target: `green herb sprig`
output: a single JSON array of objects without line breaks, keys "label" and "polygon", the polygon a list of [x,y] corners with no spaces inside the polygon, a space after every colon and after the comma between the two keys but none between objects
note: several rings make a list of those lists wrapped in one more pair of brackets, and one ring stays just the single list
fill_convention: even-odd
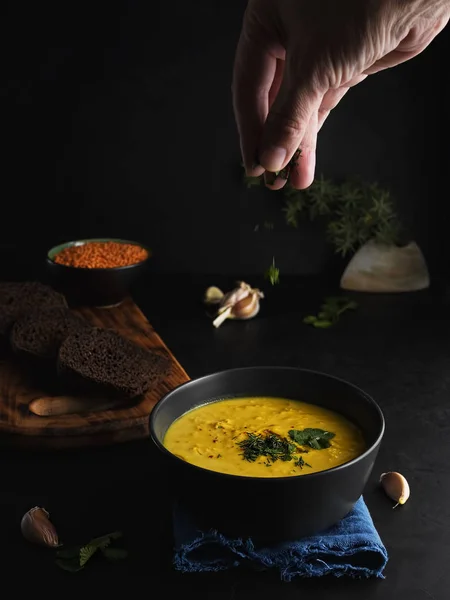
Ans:
[{"label": "green herb sprig", "polygon": [[56,565],[67,571],[73,572],[77,572],[83,569],[92,556],[98,552],[102,554],[104,558],[113,561],[120,560],[126,558],[128,553],[125,549],[111,546],[114,541],[122,537],[122,533],[118,531],[90,540],[87,544],[59,548],[56,553]]},{"label": "green herb sprig", "polygon": [[335,248],[336,253],[346,256],[371,239],[384,244],[397,244],[400,238],[401,230],[400,222],[394,208],[394,204],[389,191],[381,188],[375,183],[369,183],[356,180],[346,180],[341,184],[337,184],[321,176],[308,188],[304,190],[297,190],[288,185],[284,189],[286,200],[284,210],[286,223],[293,227],[298,227],[299,221],[304,215],[312,221],[318,218],[324,219],[328,239]]},{"label": "green herb sprig", "polygon": [[339,296],[332,296],[325,299],[317,315],[308,315],[302,320],[306,324],[311,325],[317,328],[328,328],[335,324],[343,313],[349,310],[355,310],[358,306],[356,302],[347,297]]},{"label": "green herb sprig", "polygon": [[[287,183],[282,190],[286,200],[283,210],[286,222],[289,226],[297,228],[301,219],[305,217],[312,221],[319,219],[323,220],[327,236],[336,253],[344,257],[355,251],[366,242],[372,239],[379,243],[390,245],[400,243],[403,233],[401,223],[395,209],[395,204],[389,191],[372,182],[366,182],[356,178],[351,178],[338,183],[325,178],[321,174],[306,190],[297,190]],[[255,177],[244,176],[247,187],[261,186],[264,176]],[[290,173],[290,169],[284,173],[274,174],[283,178]],[[295,159],[293,165],[297,164]]]}]

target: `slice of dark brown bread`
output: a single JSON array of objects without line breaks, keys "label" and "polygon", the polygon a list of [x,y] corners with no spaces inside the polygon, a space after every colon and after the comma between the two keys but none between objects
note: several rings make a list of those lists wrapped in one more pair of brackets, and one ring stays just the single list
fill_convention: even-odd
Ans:
[{"label": "slice of dark brown bread", "polygon": [[59,348],[65,338],[74,333],[91,327],[89,323],[66,307],[50,307],[52,308],[35,309],[20,317],[14,324],[11,331],[10,340],[13,351],[23,358],[39,359],[56,361]]},{"label": "slice of dark brown bread", "polygon": [[9,335],[14,322],[23,315],[36,308],[55,307],[67,307],[67,302],[63,295],[57,292],[48,286],[36,281],[28,282],[0,282],[0,341],[4,346],[9,344]]},{"label": "slice of dark brown bread", "polygon": [[3,355],[7,353],[10,350],[9,335],[8,335],[10,331],[15,319],[14,312],[8,308],[2,307],[0,304],[0,354]]},{"label": "slice of dark brown bread", "polygon": [[156,352],[145,349],[112,330],[93,327],[86,331],[76,333],[67,337],[60,347],[58,355],[58,370],[63,380],[75,391],[89,392],[96,396],[105,394],[122,397],[133,398],[143,395],[153,387],[164,377],[168,374],[171,366],[169,359]]}]

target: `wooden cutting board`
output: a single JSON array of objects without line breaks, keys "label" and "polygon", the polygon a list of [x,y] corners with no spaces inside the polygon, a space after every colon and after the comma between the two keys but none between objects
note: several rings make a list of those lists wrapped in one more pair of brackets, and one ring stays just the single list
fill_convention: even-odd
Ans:
[{"label": "wooden cutting board", "polygon": [[[159,350],[171,360],[172,367],[168,376],[137,402],[129,401],[117,408],[110,407],[111,398],[98,399],[66,397],[62,398],[50,394],[48,390],[35,388],[25,370],[11,359],[1,360],[0,365],[0,443],[31,448],[53,448],[58,449],[110,444],[148,437],[149,431],[148,421],[152,408],[161,397],[175,387],[189,380],[187,374],[139,309],[130,298],[114,308],[82,308],[76,310],[93,325],[113,329],[146,348]],[[67,414],[55,414],[60,407],[70,404],[73,410],[83,410]],[[92,409],[89,413],[84,410],[84,405]]]}]

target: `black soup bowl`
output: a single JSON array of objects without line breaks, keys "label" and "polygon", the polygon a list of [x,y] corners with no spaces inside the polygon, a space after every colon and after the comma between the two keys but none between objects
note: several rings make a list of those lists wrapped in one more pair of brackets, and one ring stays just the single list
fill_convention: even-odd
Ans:
[{"label": "black soup bowl", "polygon": [[[385,425],[382,411],[374,400],[359,388],[343,380],[321,373],[297,368],[279,367],[250,367],[219,372],[187,382],[168,393],[157,403],[150,416],[150,437],[162,453],[171,498],[190,514],[199,527],[216,529],[225,535],[252,538],[261,542],[272,542],[297,539],[326,530],[348,514],[362,493],[370,475],[384,434]],[[361,429],[367,447],[363,454],[342,465],[320,472],[295,476],[270,478],[239,476],[224,474],[192,465],[168,451],[163,444],[166,432],[174,421],[190,410],[209,402],[248,396],[280,397],[293,400],[300,400],[326,408],[342,414]]]}]

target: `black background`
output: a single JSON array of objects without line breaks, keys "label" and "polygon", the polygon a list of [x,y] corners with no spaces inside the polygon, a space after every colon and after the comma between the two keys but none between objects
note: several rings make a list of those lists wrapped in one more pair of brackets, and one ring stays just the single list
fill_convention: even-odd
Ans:
[{"label": "black background", "polygon": [[[228,290],[235,275],[262,272],[274,254],[283,272],[304,274],[321,272],[329,255],[320,230],[307,224],[296,232],[283,228],[279,195],[246,188],[241,183],[240,158],[230,96],[232,62],[245,3],[224,1],[83,3],[5,2],[0,27],[2,49],[1,102],[2,185],[0,225],[1,273],[27,278],[31,261],[41,262],[49,245],[77,237],[110,235],[142,240],[154,249],[155,286],[142,282],[136,301],[192,378],[221,369],[258,364],[300,366],[325,371],[359,384],[381,404],[389,427],[365,497],[390,557],[386,581],[310,580],[283,586],[277,578],[238,571],[219,575],[189,577],[175,573],[171,565],[172,549],[170,513],[163,473],[149,441],[70,453],[2,451],[1,515],[3,583],[14,577],[16,587],[51,590],[63,585],[66,592],[121,589],[161,596],[228,599],[323,597],[376,599],[442,600],[448,596],[449,446],[449,304],[427,294],[390,297],[362,296],[357,314],[326,332],[304,326],[300,317],[315,311],[326,292],[295,280],[293,287],[268,288],[260,317],[246,324],[230,323],[216,331],[205,317],[200,299],[206,286],[215,283]],[[447,63],[450,38],[448,29],[421,55],[407,64],[372,77],[350,92],[319,135],[318,170],[328,176],[363,175],[390,187],[398,200],[401,213],[426,254],[433,275],[447,277],[448,170]],[[123,528],[132,559],[114,569],[86,570],[77,580],[54,568],[53,556],[23,542],[18,524],[23,513],[35,504],[47,507],[64,540]],[[412,485],[412,499],[397,512],[376,485],[379,473],[393,469],[403,472]],[[270,219],[281,225],[271,232],[253,233],[255,224]],[[224,274],[213,281],[208,274]]]},{"label": "black background", "polygon": [[[0,244],[3,251],[8,250],[12,263],[42,257],[50,245],[78,237],[115,236],[140,240],[154,249],[153,270],[165,273],[261,273],[275,255],[283,273],[320,273],[329,259],[330,249],[326,247],[320,228],[306,224],[296,231],[283,226],[280,195],[264,190],[247,190],[242,183],[238,140],[231,106],[230,87],[233,58],[245,2],[175,0],[163,3],[136,1],[109,3],[61,2],[11,2],[1,25],[4,71],[1,79],[3,168]],[[319,138],[318,171],[328,177],[360,175],[389,187],[397,199],[401,215],[426,254],[432,274],[445,275],[448,252],[444,247],[446,234],[448,153],[447,148],[447,60],[450,36],[447,30],[420,56],[406,64],[374,76],[350,92],[327,122]],[[275,222],[275,231],[254,233],[255,225],[266,220]]]}]

